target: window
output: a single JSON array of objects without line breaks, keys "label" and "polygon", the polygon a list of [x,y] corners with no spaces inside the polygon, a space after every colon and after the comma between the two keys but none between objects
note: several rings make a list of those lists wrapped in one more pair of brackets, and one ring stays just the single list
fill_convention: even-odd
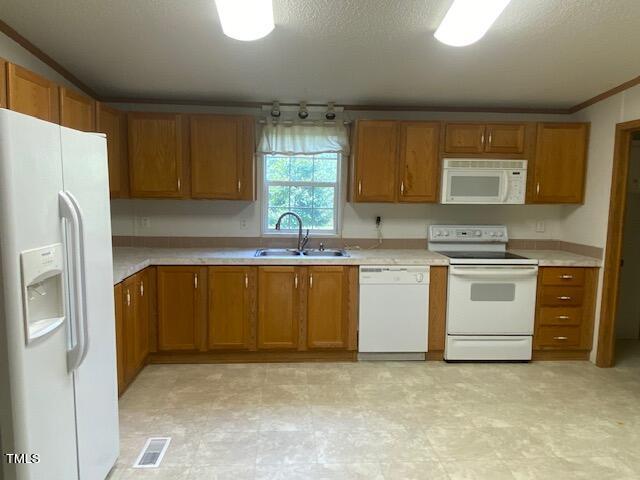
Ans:
[{"label": "window", "polygon": [[[341,157],[340,153],[322,153],[313,155],[297,155],[265,154],[263,166],[263,232],[268,233],[276,233],[275,225],[280,215],[288,211],[292,211],[300,216],[303,222],[303,228],[308,228],[311,233],[333,235],[338,233]],[[297,232],[298,225],[293,217],[289,216],[282,220],[281,232]]]}]

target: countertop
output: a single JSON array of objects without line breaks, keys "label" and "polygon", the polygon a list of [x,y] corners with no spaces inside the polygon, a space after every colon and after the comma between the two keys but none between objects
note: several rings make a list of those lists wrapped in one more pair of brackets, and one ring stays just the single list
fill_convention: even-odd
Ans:
[{"label": "countertop", "polygon": [[[118,247],[113,249],[114,284],[115,284],[151,265],[356,265],[415,265],[448,266],[449,262],[447,257],[425,249],[374,249],[348,250],[349,257],[255,257],[255,249],[242,249],[222,248],[212,249],[166,248]],[[515,253],[526,257],[538,259],[541,266],[597,267],[601,266],[601,260],[558,250],[512,250]]]}]

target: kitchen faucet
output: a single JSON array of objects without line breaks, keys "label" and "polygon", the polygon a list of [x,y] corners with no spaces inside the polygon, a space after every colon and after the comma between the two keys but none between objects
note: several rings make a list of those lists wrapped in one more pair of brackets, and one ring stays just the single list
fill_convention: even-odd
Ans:
[{"label": "kitchen faucet", "polygon": [[306,229],[306,233],[303,238],[302,231],[302,226],[303,222],[300,216],[293,212],[284,212],[279,218],[276,223],[275,228],[277,231],[281,230],[281,221],[285,216],[290,215],[294,217],[298,222],[298,236],[297,251],[302,252],[304,248],[309,240],[309,229]]}]

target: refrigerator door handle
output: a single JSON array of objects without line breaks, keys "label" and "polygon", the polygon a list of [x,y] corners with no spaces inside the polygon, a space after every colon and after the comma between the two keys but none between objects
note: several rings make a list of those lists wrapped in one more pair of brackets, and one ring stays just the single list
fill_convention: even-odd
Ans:
[{"label": "refrigerator door handle", "polygon": [[74,314],[68,316],[74,323],[73,327],[75,332],[76,342],[74,346],[67,352],[67,363],[69,372],[77,369],[81,363],[82,353],[84,349],[85,336],[83,331],[84,321],[82,317],[84,313],[82,299],[82,282],[80,270],[81,259],[80,248],[80,238],[81,236],[77,212],[67,192],[59,192],[59,200],[60,216],[66,220],[70,227],[72,240],[71,258],[72,266],[70,270],[73,285],[73,289],[76,293],[73,298],[74,304]]},{"label": "refrigerator door handle", "polygon": [[84,340],[81,355],[78,365],[79,367],[86,357],[90,346],[88,319],[87,290],[86,286],[87,280],[86,253],[86,246],[84,224],[84,216],[78,201],[71,192],[67,192],[73,206],[76,211],[79,229],[79,238],[80,268],[82,284],[81,296],[82,306],[82,314],[81,318],[82,324],[82,332]]}]

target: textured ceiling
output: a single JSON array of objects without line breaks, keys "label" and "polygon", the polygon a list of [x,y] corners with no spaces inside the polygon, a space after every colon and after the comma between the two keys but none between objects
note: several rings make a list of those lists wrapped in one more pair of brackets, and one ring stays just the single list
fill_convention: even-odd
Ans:
[{"label": "textured ceiling", "polygon": [[552,107],[570,107],[640,74],[640,0],[513,0],[483,40],[462,50],[440,44],[432,35],[452,0],[274,0],[275,31],[258,42],[245,43],[226,38],[221,32],[213,0],[0,0],[0,18],[103,96],[204,100],[261,101],[267,100],[325,102],[329,100],[350,104]]}]

